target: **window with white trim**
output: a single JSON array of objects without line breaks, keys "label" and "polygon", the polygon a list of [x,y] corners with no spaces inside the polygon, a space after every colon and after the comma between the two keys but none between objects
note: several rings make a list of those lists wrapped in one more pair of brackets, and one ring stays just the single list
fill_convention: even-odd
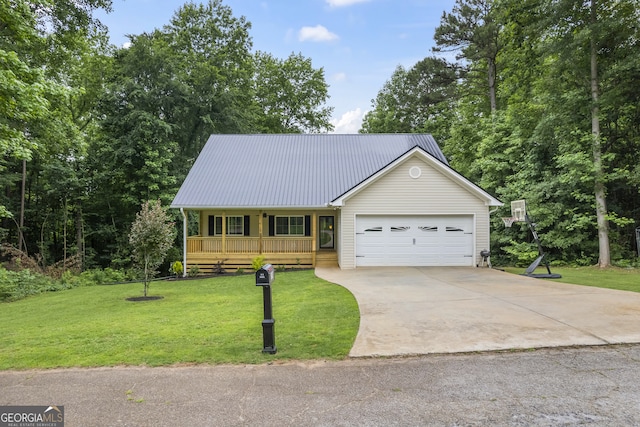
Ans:
[{"label": "window with white trim", "polygon": [[304,224],[304,216],[275,216],[275,235],[290,235],[301,236],[305,235]]}]

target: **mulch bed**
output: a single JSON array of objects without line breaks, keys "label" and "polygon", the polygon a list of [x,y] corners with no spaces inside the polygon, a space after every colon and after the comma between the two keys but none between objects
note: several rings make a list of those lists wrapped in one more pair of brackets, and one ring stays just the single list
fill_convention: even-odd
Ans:
[{"label": "mulch bed", "polygon": [[138,297],[130,297],[125,299],[128,301],[138,302],[143,301],[148,301],[159,300],[165,298],[162,296],[142,296]]}]

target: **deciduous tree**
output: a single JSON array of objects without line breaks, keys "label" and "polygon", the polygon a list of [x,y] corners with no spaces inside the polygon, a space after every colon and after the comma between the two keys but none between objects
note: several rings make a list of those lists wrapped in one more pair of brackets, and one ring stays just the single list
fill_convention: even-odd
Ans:
[{"label": "deciduous tree", "polygon": [[172,245],[175,238],[176,232],[174,225],[170,220],[167,214],[163,209],[159,200],[152,202],[149,201],[142,204],[141,212],[136,214],[136,218],[132,225],[129,235],[129,241],[132,247],[133,258],[136,266],[142,270],[144,279],[144,296],[146,297],[148,293],[149,283],[150,279],[157,273],[158,266],[162,263],[167,252]]}]

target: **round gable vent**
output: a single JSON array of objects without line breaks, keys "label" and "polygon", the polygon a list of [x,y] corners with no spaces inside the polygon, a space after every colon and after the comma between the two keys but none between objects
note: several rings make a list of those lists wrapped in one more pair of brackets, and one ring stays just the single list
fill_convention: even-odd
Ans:
[{"label": "round gable vent", "polygon": [[420,177],[422,173],[421,168],[417,166],[414,166],[409,169],[409,174],[411,178],[416,179]]}]

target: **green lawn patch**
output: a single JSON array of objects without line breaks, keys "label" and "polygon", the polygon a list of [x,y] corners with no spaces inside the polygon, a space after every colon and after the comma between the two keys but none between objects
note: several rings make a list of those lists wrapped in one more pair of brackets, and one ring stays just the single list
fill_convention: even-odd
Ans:
[{"label": "green lawn patch", "polygon": [[262,328],[263,312],[262,289],[255,286],[253,275],[234,276],[197,280],[152,282],[149,294],[164,296],[160,301],[130,302],[125,298],[142,295],[143,284],[132,284],[84,287],[59,292],[42,294],[11,303],[0,303],[0,370],[83,366],[147,365],[152,366],[197,363],[260,363],[281,359],[338,359],[346,357],[355,339],[359,324],[359,313],[355,298],[346,289],[317,278],[312,271],[277,273],[272,289],[277,355],[262,354]]},{"label": "green lawn patch", "polygon": [[[540,279],[589,286],[637,292],[640,292],[640,269],[625,269],[612,267],[605,269],[601,269],[597,267],[554,267],[551,267],[552,273],[559,273],[563,277],[559,279]],[[525,268],[519,268],[509,267],[504,270],[511,273],[520,274],[524,273]],[[535,273],[546,273],[546,268],[538,268]]]}]

